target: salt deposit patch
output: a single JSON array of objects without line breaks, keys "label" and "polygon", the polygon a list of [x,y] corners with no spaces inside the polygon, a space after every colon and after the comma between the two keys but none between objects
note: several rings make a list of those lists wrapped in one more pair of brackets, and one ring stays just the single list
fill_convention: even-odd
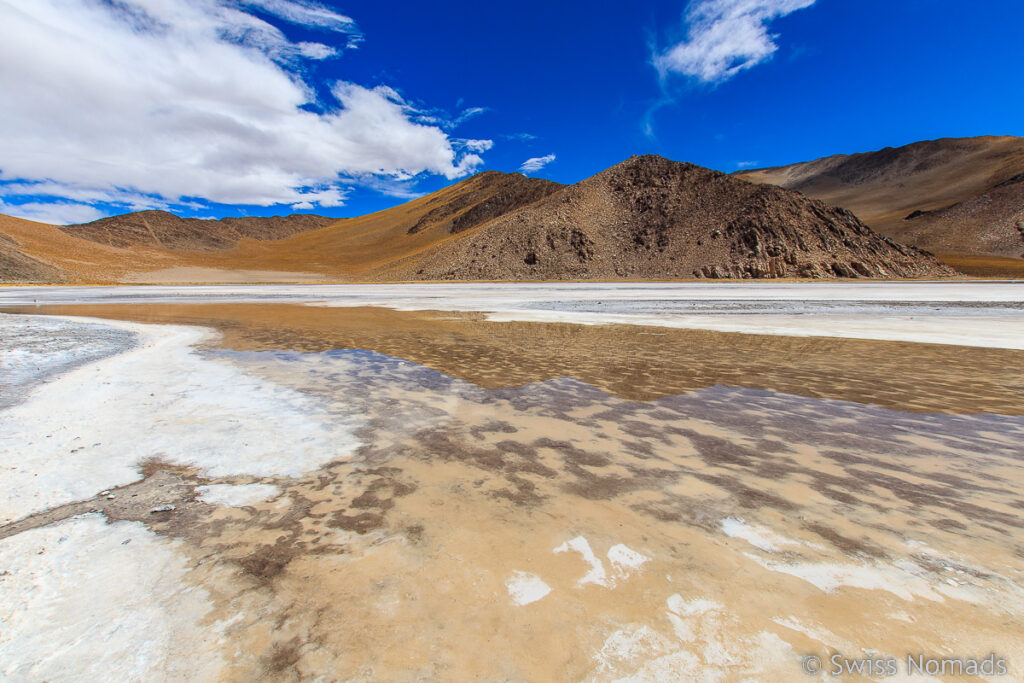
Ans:
[{"label": "salt deposit patch", "polygon": [[[590,567],[587,573],[577,581],[577,585],[582,587],[587,584],[594,584],[610,588],[615,586],[615,577],[609,575],[602,561],[597,557],[586,538],[582,536],[578,536],[554,548],[553,553],[560,553],[574,551],[580,554],[582,558]],[[617,544],[608,550],[607,556],[617,577],[624,578],[635,572],[650,559],[622,544]]]},{"label": "salt deposit patch", "polygon": [[800,545],[795,541],[784,537],[767,528],[756,525],[749,524],[742,520],[733,518],[724,518],[721,522],[721,529],[728,536],[741,539],[746,541],[755,547],[766,552],[776,552],[783,546]]},{"label": "salt deposit patch", "polygon": [[[899,567],[888,565],[855,565],[821,562],[794,563],[790,564],[766,561],[752,555],[746,555],[768,570],[790,575],[810,583],[825,592],[833,592],[842,587],[887,591],[904,600],[910,601],[917,597],[939,602],[943,601],[943,597],[936,589],[948,594],[946,590],[933,586],[923,577],[915,574],[912,566]],[[956,597],[962,599],[969,599],[967,591],[961,590]]]},{"label": "salt deposit patch", "polygon": [[522,606],[541,600],[551,592],[551,588],[537,575],[516,570],[506,581],[506,587],[513,602],[517,605]]},{"label": "salt deposit patch", "polygon": [[279,494],[281,490],[276,486],[269,484],[253,483],[242,485],[219,484],[200,486],[195,489],[199,499],[206,503],[236,507],[251,505],[263,501]]},{"label": "salt deposit patch", "polygon": [[138,349],[72,371],[52,383],[37,388],[26,402],[6,410],[0,429],[0,524],[50,507],[92,497],[102,490],[139,480],[139,464],[149,458],[196,467],[209,476],[298,476],[327,462],[347,457],[360,444],[353,433],[356,423],[330,415],[320,401],[301,393],[246,374],[228,362],[202,356],[191,348],[212,333],[201,328],[110,323],[114,326],[138,332],[144,341]]},{"label": "salt deposit patch", "polygon": [[0,542],[0,623],[0,679],[21,680],[216,680],[224,664],[219,651],[222,641],[222,624],[203,622],[212,608],[205,591],[187,583],[188,568],[174,541],[158,537],[137,522],[106,523],[100,515],[86,515],[21,533]]},{"label": "salt deposit patch", "polygon": [[622,575],[627,575],[638,569],[650,559],[622,544],[617,544],[609,549],[607,556],[616,572]]},{"label": "salt deposit patch", "polygon": [[795,672],[796,658],[790,645],[773,633],[762,631],[746,636],[737,635],[721,604],[705,598],[684,599],[680,594],[674,594],[667,599],[669,621],[673,626],[674,634],[667,634],[649,625],[633,624],[610,633],[595,656],[597,678],[619,681],[651,682],[672,681],[778,680],[792,680],[779,672]]},{"label": "salt deposit patch", "polygon": [[688,601],[678,594],[674,594],[667,599],[667,606],[670,611],[678,615],[691,617],[696,616],[701,616],[709,612],[719,611],[724,609],[723,605],[715,601],[702,598],[696,598]]},{"label": "salt deposit patch", "polygon": [[772,617],[773,622],[788,629],[798,632],[831,648],[841,652],[855,652],[859,649],[855,644],[834,634],[826,628],[816,625],[810,626],[802,623],[793,617],[786,618]]},{"label": "salt deposit patch", "polygon": [[646,625],[634,625],[629,627],[615,631],[607,637],[596,657],[600,665],[600,670],[606,670],[617,665],[635,663],[640,660],[672,651],[675,647],[674,643],[668,638]]},{"label": "salt deposit patch", "polygon": [[590,570],[576,583],[580,586],[591,583],[607,587],[611,585],[609,578],[601,560],[595,555],[586,537],[578,536],[556,547],[553,552],[558,553],[574,551],[580,554],[585,562],[590,565]]},{"label": "salt deposit patch", "polygon": [[663,655],[650,658],[631,674],[615,679],[616,683],[661,683],[665,681],[674,681],[700,683],[715,683],[722,681],[799,680],[788,676],[784,678],[779,672],[797,674],[793,662],[798,660],[791,646],[776,635],[768,632],[761,632],[750,638],[745,638],[733,643],[714,643],[721,648],[724,656],[709,660],[707,647],[703,654],[703,660],[687,650],[679,650]]}]

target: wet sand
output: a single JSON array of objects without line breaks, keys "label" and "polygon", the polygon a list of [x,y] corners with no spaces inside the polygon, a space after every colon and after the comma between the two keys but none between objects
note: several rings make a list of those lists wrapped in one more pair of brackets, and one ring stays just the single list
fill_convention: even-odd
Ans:
[{"label": "wet sand", "polygon": [[[476,680],[801,680],[801,655],[1004,655],[1016,676],[1024,669],[1024,496],[1023,351],[932,344],[748,335],[648,327],[485,321],[482,315],[283,305],[162,304],[35,308],[33,312],[179,326],[135,328],[169,341],[135,366],[222,367],[217,388],[203,384],[212,371],[189,374],[150,412],[126,403],[161,391],[162,376],[121,381],[106,372],[117,357],[66,374],[84,390],[90,370],[119,384],[119,411],[90,401],[64,419],[82,443],[130,415],[135,425],[136,476],[109,490],[46,508],[0,528],[0,606],[19,617],[4,592],[27,604],[60,559],[72,578],[57,594],[59,602],[116,567],[100,559],[86,569],[64,560],[64,543],[128,558],[132,547],[157,556],[172,578],[141,590],[178,607],[160,623],[164,639],[150,661],[195,660],[183,674],[227,679]],[[197,409],[184,410],[211,390],[227,405],[260,406],[264,443],[242,443],[236,430],[222,432],[223,459],[176,449],[174,434],[196,431]],[[77,665],[31,644],[59,625],[73,633],[89,620],[54,617],[49,629],[17,621],[17,654],[0,655],[0,672],[31,678]],[[297,453],[299,412],[333,435],[298,471],[246,469],[254,449]],[[52,450],[71,476],[75,466],[58,425],[44,425],[65,442]],[[245,415],[224,413],[201,429],[211,432]],[[190,337],[180,326],[197,326],[217,333]],[[179,416],[165,424],[143,424],[161,414]],[[16,444],[3,454],[8,465],[20,457]],[[131,603],[123,611],[143,614],[150,604]],[[263,403],[242,402],[258,391]]]}]

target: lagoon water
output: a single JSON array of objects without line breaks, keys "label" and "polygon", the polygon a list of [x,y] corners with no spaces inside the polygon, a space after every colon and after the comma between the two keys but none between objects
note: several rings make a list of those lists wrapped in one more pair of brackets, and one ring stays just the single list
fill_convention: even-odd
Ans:
[{"label": "lagoon water", "polygon": [[[1024,665],[1024,496],[1024,351],[993,346],[725,332],[638,323],[673,311],[609,311],[646,318],[613,325],[597,319],[517,320],[547,310],[588,315],[606,300],[565,291],[561,305],[487,306],[323,306],[331,301],[71,301],[55,288],[47,303],[0,316],[7,357],[54,363],[0,411],[0,483],[4,496],[0,554],[0,675],[14,679],[143,678],[441,680],[796,680],[803,656],[1001,655],[1018,673]],[[1020,318],[1019,298],[964,301],[953,315]],[[101,353],[83,343],[81,363],[69,363],[66,349],[101,328],[118,341]],[[861,328],[893,312],[853,310]]]}]

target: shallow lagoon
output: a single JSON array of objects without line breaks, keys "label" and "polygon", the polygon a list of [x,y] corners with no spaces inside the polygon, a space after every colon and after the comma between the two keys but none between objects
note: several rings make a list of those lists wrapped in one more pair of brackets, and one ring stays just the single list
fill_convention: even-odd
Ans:
[{"label": "shallow lagoon", "polygon": [[[0,527],[0,605],[9,624],[0,670],[9,677],[84,677],[82,647],[112,672],[128,676],[167,671],[224,678],[537,679],[797,678],[803,654],[1000,654],[1021,664],[1024,497],[1024,428],[1019,351],[898,342],[746,335],[637,326],[485,321],[483,315],[290,305],[112,304],[32,310],[107,319],[121,334],[138,335],[130,351],[68,371],[0,414],[4,486],[17,482],[29,516]],[[75,595],[122,577],[126,593],[106,590],[101,611],[77,605]],[[37,506],[25,499],[34,479],[11,471],[35,458],[46,471]],[[84,477],[96,490],[78,497],[44,491]],[[59,626],[70,635],[64,647],[44,647]],[[43,606],[66,605],[43,621],[26,618]],[[81,397],[57,415],[52,396]]]}]

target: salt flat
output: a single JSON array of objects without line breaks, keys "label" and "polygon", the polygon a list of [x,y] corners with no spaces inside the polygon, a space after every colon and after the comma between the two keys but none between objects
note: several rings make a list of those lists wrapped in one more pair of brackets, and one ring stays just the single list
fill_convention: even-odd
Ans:
[{"label": "salt flat", "polygon": [[618,323],[782,335],[826,336],[1024,349],[1024,282],[914,282],[582,283],[432,283],[341,285],[256,285],[72,287],[12,287],[0,289],[0,306],[120,303],[238,303],[253,302],[298,303],[326,306],[381,306],[404,310],[444,310],[485,312],[494,320],[566,321],[581,324]]}]

